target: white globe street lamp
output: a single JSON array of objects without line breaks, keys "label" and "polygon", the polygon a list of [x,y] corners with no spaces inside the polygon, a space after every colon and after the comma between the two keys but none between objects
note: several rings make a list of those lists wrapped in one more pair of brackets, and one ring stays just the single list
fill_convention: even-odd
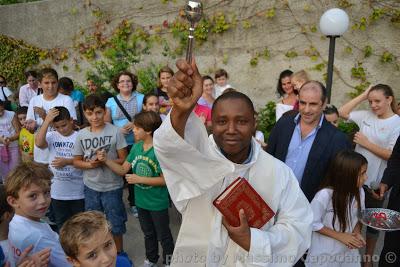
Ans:
[{"label": "white globe street lamp", "polygon": [[330,39],[329,48],[328,66],[327,75],[327,81],[326,86],[327,90],[328,102],[330,104],[332,83],[333,69],[334,55],[335,49],[335,39],[340,36],[344,34],[347,30],[349,25],[349,18],[347,14],[344,10],[337,8],[333,8],[328,10],[321,16],[319,26],[322,33]]}]

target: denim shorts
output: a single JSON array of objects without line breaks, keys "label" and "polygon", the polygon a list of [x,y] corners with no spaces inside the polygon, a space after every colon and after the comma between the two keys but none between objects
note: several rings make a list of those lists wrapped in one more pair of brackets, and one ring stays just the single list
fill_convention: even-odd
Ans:
[{"label": "denim shorts", "polygon": [[106,216],[107,220],[111,223],[112,229],[111,228],[112,234],[117,236],[126,233],[126,228],[125,223],[127,220],[127,216],[122,196],[123,196],[123,188],[118,189],[104,192],[100,192],[89,188],[90,187],[84,186],[85,204],[85,210],[95,210],[103,212]]}]

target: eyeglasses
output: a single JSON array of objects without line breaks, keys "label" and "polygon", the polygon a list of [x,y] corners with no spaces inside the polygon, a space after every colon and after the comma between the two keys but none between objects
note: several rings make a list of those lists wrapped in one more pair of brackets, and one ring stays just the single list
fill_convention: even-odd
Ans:
[{"label": "eyeglasses", "polygon": [[130,80],[123,80],[121,81],[117,82],[119,83],[132,83],[132,81]]}]

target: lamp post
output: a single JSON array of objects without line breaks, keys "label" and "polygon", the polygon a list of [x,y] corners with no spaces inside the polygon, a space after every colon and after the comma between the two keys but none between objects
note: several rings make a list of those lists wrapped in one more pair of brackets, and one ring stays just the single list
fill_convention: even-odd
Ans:
[{"label": "lamp post", "polygon": [[327,81],[326,85],[327,91],[328,103],[330,103],[331,97],[332,83],[333,69],[335,46],[335,40],[346,32],[348,28],[349,22],[349,18],[346,12],[341,9],[337,8],[333,8],[328,10],[321,16],[319,25],[322,33],[330,39],[329,46],[328,66],[327,73]]}]

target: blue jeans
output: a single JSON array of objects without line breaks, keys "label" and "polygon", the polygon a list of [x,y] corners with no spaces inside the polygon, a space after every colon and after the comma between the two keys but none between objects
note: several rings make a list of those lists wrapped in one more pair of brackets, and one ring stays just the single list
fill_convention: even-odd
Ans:
[{"label": "blue jeans", "polygon": [[107,220],[111,223],[112,228],[111,230],[113,235],[122,235],[126,232],[126,228],[125,223],[127,220],[127,216],[124,205],[122,197],[123,193],[123,188],[118,189],[104,192],[100,192],[89,188],[90,187],[84,186],[85,202],[85,210],[95,210],[103,212],[106,216]]}]

